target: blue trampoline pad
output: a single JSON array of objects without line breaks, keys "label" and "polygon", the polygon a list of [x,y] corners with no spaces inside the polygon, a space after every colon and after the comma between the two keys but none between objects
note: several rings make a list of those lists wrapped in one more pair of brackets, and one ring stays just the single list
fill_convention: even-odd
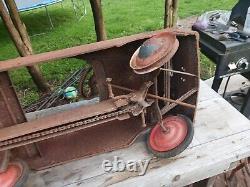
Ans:
[{"label": "blue trampoline pad", "polygon": [[62,2],[64,0],[15,0],[17,7],[19,12],[27,11],[43,7],[58,3]]}]

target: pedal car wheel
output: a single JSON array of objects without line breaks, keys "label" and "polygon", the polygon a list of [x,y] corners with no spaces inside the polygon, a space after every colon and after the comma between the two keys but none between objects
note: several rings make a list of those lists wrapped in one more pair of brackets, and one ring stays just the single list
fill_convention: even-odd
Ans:
[{"label": "pedal car wheel", "polygon": [[6,171],[2,173],[0,173],[0,186],[3,187],[23,187],[25,182],[27,181],[29,172],[28,165],[27,167],[26,163],[20,160],[16,161],[10,162]]},{"label": "pedal car wheel", "polygon": [[191,142],[193,138],[194,132],[193,124],[191,120],[187,117],[183,115],[177,115],[179,116],[174,116],[166,117],[166,118],[162,120],[162,125],[165,127],[166,131],[164,131],[160,124],[161,123],[156,124],[151,131],[147,140],[148,148],[152,153],[158,157],[167,158],[175,156],[179,154],[185,150]]}]

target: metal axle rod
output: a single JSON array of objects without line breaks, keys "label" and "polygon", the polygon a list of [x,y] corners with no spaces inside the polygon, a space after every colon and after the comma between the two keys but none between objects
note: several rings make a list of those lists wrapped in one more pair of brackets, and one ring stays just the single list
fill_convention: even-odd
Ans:
[{"label": "metal axle rod", "polygon": [[[181,101],[182,102],[191,96],[198,91],[195,87],[194,89],[191,90],[181,96],[181,97],[177,99],[177,101]],[[161,110],[161,115],[164,115],[165,114],[173,108],[177,106],[177,105],[176,103],[172,103],[169,105],[164,106]]]},{"label": "metal axle rod", "polygon": [[[194,109],[196,108],[195,105],[190,104],[186,103],[180,101],[167,98],[159,96],[152,94],[147,94],[147,96],[152,98],[160,100],[165,101],[172,103],[176,103],[177,104],[185,107]],[[112,87],[122,90],[130,92],[134,92],[135,90],[121,86],[116,85],[112,84],[110,84]]]},{"label": "metal axle rod", "polygon": [[175,70],[163,68],[160,68],[160,70],[174,73],[186,75],[196,77],[198,76],[190,73],[189,73]]}]

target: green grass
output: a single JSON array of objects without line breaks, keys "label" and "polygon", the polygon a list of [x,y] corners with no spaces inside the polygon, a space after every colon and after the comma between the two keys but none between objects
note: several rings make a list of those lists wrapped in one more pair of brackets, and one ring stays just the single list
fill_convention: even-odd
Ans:
[{"label": "green grass", "polygon": [[[89,2],[85,0],[87,7],[87,16],[78,21],[74,15],[70,0],[65,0],[61,9],[60,4],[50,6],[49,11],[54,24],[55,28],[51,30],[44,9],[39,9],[32,11],[21,13],[21,17],[24,22],[31,37],[32,45],[35,53],[39,53],[94,42],[95,38],[93,19]],[[148,31],[159,29],[163,27],[164,0],[128,0],[124,1],[112,0],[102,0],[104,15],[108,38],[112,38]],[[237,0],[180,0],[179,13],[179,17],[183,18],[194,15],[198,15],[206,11],[216,9],[231,9]],[[57,61],[53,63],[48,63],[41,66],[42,71],[48,81],[55,86],[60,85],[64,78],[76,69],[84,64],[78,60],[63,60],[62,64]],[[23,105],[27,105],[39,97],[36,88],[26,70],[27,69],[22,69],[10,72],[12,79],[20,97]],[[0,60],[15,58],[18,54],[6,30],[0,20]],[[207,78],[211,76],[214,70],[214,65],[205,57],[201,55],[202,78]],[[36,35],[40,33],[45,33],[47,34]]]}]

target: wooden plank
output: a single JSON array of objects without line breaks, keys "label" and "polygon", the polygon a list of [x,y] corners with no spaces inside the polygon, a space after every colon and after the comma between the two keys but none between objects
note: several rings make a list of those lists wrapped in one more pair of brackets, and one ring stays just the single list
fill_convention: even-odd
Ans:
[{"label": "wooden plank", "polygon": [[[142,186],[160,186],[164,185],[169,186],[179,186],[186,185],[199,180],[221,173],[225,170],[231,169],[229,165],[233,165],[233,162],[250,155],[249,147],[250,145],[250,132],[248,131],[230,136],[217,140],[212,143],[201,144],[189,149],[173,159],[158,159],[152,158],[149,168],[145,176],[138,176],[133,173],[119,173],[111,174],[102,172],[101,163],[103,159],[108,159],[112,160],[112,155],[118,155],[125,160],[134,159],[133,155],[137,156],[141,159],[148,159],[148,157],[142,157],[143,153],[142,152],[145,148],[143,142],[132,145],[129,149],[124,150],[122,155],[118,152],[104,155],[74,162],[74,164],[68,164],[54,168],[49,171],[40,172],[40,175],[34,174],[30,176],[33,180],[37,181],[41,176],[40,181],[42,181],[48,186],[104,186],[110,184],[116,184],[119,186],[136,186],[139,184],[144,184]],[[179,176],[180,176],[180,180],[176,180]],[[126,153],[126,159],[124,157]]]},{"label": "wooden plank", "polygon": [[145,176],[139,176],[135,173],[124,172],[122,173],[112,173],[114,174],[107,173],[81,180],[77,180],[67,185],[68,186],[106,186],[110,185],[117,186],[143,186],[147,187],[156,186],[182,186],[190,184],[199,180],[207,178],[223,172],[226,170],[230,169],[234,166],[234,162],[242,158],[249,156],[250,154],[249,145],[250,135],[249,131],[214,141],[213,143],[202,144],[198,146],[189,149],[173,159],[160,159],[152,158],[146,174]]},{"label": "wooden plank", "polygon": [[[141,136],[133,145],[128,148],[115,151],[76,161],[39,172],[35,172],[30,175],[30,179],[27,186],[65,186],[69,187],[78,186],[107,186],[111,185],[116,186],[150,186],[180,186],[187,185],[192,183],[218,174],[235,167],[235,162],[243,158],[250,156],[250,123],[246,118],[219,96],[213,97],[206,99],[206,94],[208,98],[215,93],[202,82],[199,98],[203,98],[198,105],[197,116],[195,122],[195,133],[194,140],[187,150],[172,159],[158,159],[148,152],[145,143],[145,135]],[[114,156],[118,156],[125,161],[134,160],[143,160],[150,159],[150,163],[145,176],[140,176],[135,172],[125,172],[107,173],[102,168],[102,163],[104,159],[113,160]]]},{"label": "wooden plank", "polygon": [[199,102],[203,102],[203,101],[212,99],[217,98],[221,98],[221,96],[219,95],[214,91],[208,88],[210,87],[202,81],[200,83],[199,93],[198,98]]}]

